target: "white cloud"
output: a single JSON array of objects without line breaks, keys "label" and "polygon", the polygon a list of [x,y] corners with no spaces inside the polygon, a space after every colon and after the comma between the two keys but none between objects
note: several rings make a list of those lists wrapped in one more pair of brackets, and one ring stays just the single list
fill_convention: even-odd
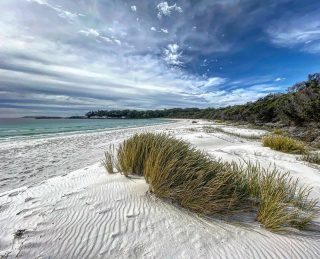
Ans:
[{"label": "white cloud", "polygon": [[131,8],[132,11],[135,12],[137,11],[137,7],[134,5],[132,5]]},{"label": "white cloud", "polygon": [[315,12],[305,14],[304,16],[285,17],[276,22],[271,24],[267,31],[270,37],[272,43],[284,47],[299,47],[301,50],[309,52],[320,52],[320,19],[315,19],[319,14],[320,10],[313,11]]},{"label": "white cloud", "polygon": [[247,89],[241,88],[243,89],[238,89],[230,91],[221,90],[217,91],[204,93],[199,95],[203,98],[214,107],[221,107],[229,105],[233,105],[242,104],[247,102],[254,101],[266,95],[266,93],[265,92],[261,92],[254,90]]},{"label": "white cloud", "polygon": [[68,18],[66,19],[74,20],[78,15],[79,14],[72,13],[68,11],[60,10],[59,11],[59,16],[63,18]]},{"label": "white cloud", "polygon": [[96,30],[92,28],[85,30],[80,30],[79,33],[81,33],[87,36],[92,36],[96,37],[100,36],[100,33]]},{"label": "white cloud", "polygon": [[114,42],[119,45],[121,45],[122,44],[120,40],[115,39]]},{"label": "white cloud", "polygon": [[211,87],[220,85],[226,82],[226,79],[218,77],[211,77],[213,78],[208,78],[207,82],[203,85],[203,88],[209,88]]},{"label": "white cloud", "polygon": [[43,5],[47,5],[48,4],[47,0],[25,0],[28,2],[32,2]]},{"label": "white cloud", "polygon": [[184,63],[180,60],[182,56],[182,51],[179,50],[179,44],[178,46],[175,42],[174,44],[169,44],[168,43],[167,48],[164,49],[164,59],[168,65],[180,66]]},{"label": "white cloud", "polygon": [[279,77],[274,80],[276,82],[284,81],[286,78]]},{"label": "white cloud", "polygon": [[160,3],[157,6],[158,13],[157,15],[160,20],[162,17],[163,16],[170,16],[173,11],[175,11],[181,13],[183,12],[182,8],[178,6],[177,6],[176,2],[175,4],[171,6],[165,1]]},{"label": "white cloud", "polygon": [[168,31],[169,30],[161,28],[160,30],[164,33],[166,33],[167,35]]},{"label": "white cloud", "polygon": [[118,39],[117,39],[113,36],[109,37],[104,35],[101,35],[101,31],[100,33],[98,30],[91,28],[88,29],[80,30],[79,33],[84,35],[88,37],[92,37],[96,39],[101,40],[108,43],[112,43],[116,44],[120,46],[123,43]]},{"label": "white cloud", "polygon": [[152,31],[156,31],[156,28],[155,27],[151,27],[150,30]]},{"label": "white cloud", "polygon": [[54,5],[50,4],[47,0],[26,0],[27,2],[31,2],[36,3],[42,5],[44,5],[53,10],[57,12],[58,16],[59,16],[62,18],[64,18],[70,22],[73,22],[75,18],[79,17],[77,16],[82,16],[82,14],[74,13],[71,12],[67,10],[65,10],[59,6]]},{"label": "white cloud", "polygon": [[112,43],[113,41],[108,37],[104,36],[100,36],[100,38],[104,40],[104,41],[108,43]]}]

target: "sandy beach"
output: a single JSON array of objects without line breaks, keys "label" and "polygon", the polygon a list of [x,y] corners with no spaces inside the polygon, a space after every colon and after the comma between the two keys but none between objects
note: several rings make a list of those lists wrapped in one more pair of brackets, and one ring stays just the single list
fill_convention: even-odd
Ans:
[{"label": "sandy beach", "polygon": [[[312,186],[311,197],[320,199],[320,167],[297,159],[297,155],[281,153],[262,146],[259,140],[249,139],[245,136],[261,136],[267,132],[259,130],[240,128],[204,121],[178,120],[169,124],[56,137],[19,141],[4,142],[0,144],[0,258],[320,258],[320,219],[319,214],[307,231],[292,230],[285,233],[273,233],[265,229],[249,215],[243,214],[236,222],[229,218],[214,217],[204,218],[148,193],[148,186],[142,178],[126,178],[120,174],[108,175],[101,163],[104,152],[110,144],[116,145],[136,133],[145,132],[166,132],[184,140],[218,158],[228,161],[260,163],[264,167],[275,167],[300,179],[302,183]],[[225,132],[206,133],[205,126],[222,128]],[[229,134],[227,132],[241,134],[243,138]]]}]

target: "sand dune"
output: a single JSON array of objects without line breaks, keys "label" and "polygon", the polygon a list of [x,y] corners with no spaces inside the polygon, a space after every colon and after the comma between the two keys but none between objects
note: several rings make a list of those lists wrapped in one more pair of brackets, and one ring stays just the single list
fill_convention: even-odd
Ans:
[{"label": "sand dune", "polygon": [[[108,175],[98,161],[102,159],[101,152],[108,143],[102,143],[97,153],[90,153],[93,148],[89,145],[88,157],[97,157],[94,163],[81,169],[51,177],[40,177],[38,182],[8,191],[1,191],[0,196],[0,255],[6,258],[165,258],[320,258],[320,240],[319,217],[309,231],[294,231],[284,234],[271,233],[260,226],[251,215],[241,215],[241,222],[223,218],[202,218],[167,201],[162,201],[147,192],[148,187],[144,179],[136,178],[129,179],[119,174]],[[166,130],[189,141],[196,146],[207,151],[211,154],[227,160],[236,159],[248,159],[259,162],[266,166],[273,162],[281,169],[286,170],[290,169],[293,174],[314,186],[313,197],[320,197],[320,170],[298,160],[292,155],[287,155],[264,148],[258,142],[245,140],[221,133],[206,133],[200,130],[203,125],[191,126],[198,131],[188,131],[192,124],[186,120],[170,125],[164,126]],[[83,143],[86,138],[97,139],[105,135],[81,136],[54,140],[61,144],[60,150],[68,152],[67,143]],[[149,128],[130,130],[121,136],[114,134],[112,138],[115,143],[135,132],[144,130],[163,131],[163,126],[153,126]],[[20,237],[13,237],[17,229],[24,230]],[[14,166],[22,171],[23,162]],[[31,143],[28,151],[36,152]],[[57,160],[64,160],[62,151]]]}]

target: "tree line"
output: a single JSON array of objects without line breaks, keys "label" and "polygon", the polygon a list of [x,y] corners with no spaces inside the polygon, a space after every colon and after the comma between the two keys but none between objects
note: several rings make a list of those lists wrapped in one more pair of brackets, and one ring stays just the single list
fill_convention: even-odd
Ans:
[{"label": "tree line", "polygon": [[312,122],[320,122],[320,73],[315,73],[308,76],[307,80],[296,84],[289,88],[286,93],[278,94],[270,94],[253,102],[249,102],[242,105],[237,105],[220,108],[208,108],[204,109],[196,108],[178,108],[159,110],[146,110],[142,111],[134,110],[106,110],[90,111],[85,116],[89,118],[97,117],[120,118],[136,119],[145,118],[179,118],[202,119],[224,120],[239,121],[254,123],[274,123],[279,122],[285,124],[303,125]]}]

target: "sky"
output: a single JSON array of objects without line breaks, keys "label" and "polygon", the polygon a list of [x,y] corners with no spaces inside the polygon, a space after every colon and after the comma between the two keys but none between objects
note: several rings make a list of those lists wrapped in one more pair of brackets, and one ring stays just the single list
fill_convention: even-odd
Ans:
[{"label": "sky", "polygon": [[314,0],[188,0],[177,1],[127,0],[0,0],[0,117],[13,117],[37,115],[59,116],[82,115],[88,111],[100,109],[160,109],[178,107],[221,107],[253,101],[270,93],[285,92],[288,87],[297,82],[305,79],[309,73],[320,72],[320,0]]}]

